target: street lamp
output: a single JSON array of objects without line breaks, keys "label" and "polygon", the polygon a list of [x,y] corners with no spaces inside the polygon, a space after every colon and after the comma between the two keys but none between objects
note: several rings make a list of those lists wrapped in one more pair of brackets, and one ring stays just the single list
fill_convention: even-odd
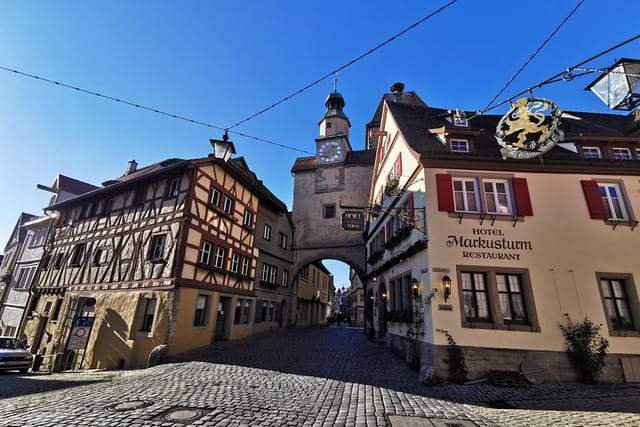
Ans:
[{"label": "street lamp", "polygon": [[232,142],[228,140],[228,132],[226,129],[222,140],[218,140],[210,139],[210,142],[213,148],[213,156],[217,159],[223,160],[224,162],[228,161],[231,155],[236,153],[235,147]]},{"label": "street lamp", "polygon": [[590,90],[600,98],[610,109],[631,111],[640,104],[640,60],[622,58],[607,70],[597,79],[584,89]]}]

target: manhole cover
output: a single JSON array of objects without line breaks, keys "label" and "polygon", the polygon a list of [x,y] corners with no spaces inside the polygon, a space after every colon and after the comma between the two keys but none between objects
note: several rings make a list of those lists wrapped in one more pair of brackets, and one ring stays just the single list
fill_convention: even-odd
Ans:
[{"label": "manhole cover", "polygon": [[197,408],[181,407],[177,407],[171,409],[155,418],[157,420],[159,420],[186,424],[190,423],[202,417],[208,410]]},{"label": "manhole cover", "polygon": [[147,401],[138,400],[129,401],[121,402],[106,406],[105,409],[109,411],[120,412],[128,411],[147,407],[153,404],[153,402]]}]

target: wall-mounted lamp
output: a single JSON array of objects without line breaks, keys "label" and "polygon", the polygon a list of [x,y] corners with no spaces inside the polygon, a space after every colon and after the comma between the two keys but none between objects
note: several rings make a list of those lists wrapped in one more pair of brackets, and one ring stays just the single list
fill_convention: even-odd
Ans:
[{"label": "wall-mounted lamp", "polygon": [[451,293],[451,279],[448,275],[444,275],[442,279],[443,291],[444,297],[444,301],[446,302]]},{"label": "wall-mounted lamp", "polygon": [[386,300],[388,298],[388,294],[385,290],[384,293],[383,291],[381,295],[382,297],[382,298]]},{"label": "wall-mounted lamp", "polygon": [[411,286],[411,291],[414,298],[420,298],[420,283],[418,279],[414,278],[412,278],[410,282]]}]

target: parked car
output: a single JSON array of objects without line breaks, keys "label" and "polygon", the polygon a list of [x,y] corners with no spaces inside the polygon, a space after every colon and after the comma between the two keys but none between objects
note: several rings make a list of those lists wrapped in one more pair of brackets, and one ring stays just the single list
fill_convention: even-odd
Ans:
[{"label": "parked car", "polygon": [[31,367],[33,360],[33,356],[22,344],[17,338],[7,337],[0,337],[0,370],[17,370],[24,374]]}]

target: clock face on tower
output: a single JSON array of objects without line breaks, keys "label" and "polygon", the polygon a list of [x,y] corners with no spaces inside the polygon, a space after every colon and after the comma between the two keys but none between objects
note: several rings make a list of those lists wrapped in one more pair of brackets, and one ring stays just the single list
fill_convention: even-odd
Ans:
[{"label": "clock face on tower", "polygon": [[338,162],[344,160],[344,148],[342,142],[333,140],[335,141],[328,141],[321,143],[318,147],[317,155],[317,159],[319,164],[324,164]]}]

